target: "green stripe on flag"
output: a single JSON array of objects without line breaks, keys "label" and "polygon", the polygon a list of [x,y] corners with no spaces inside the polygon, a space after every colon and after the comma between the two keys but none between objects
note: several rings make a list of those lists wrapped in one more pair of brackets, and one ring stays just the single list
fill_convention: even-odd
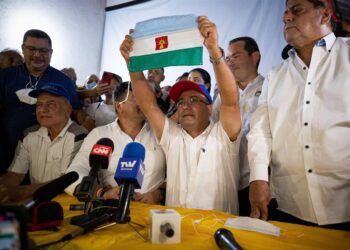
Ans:
[{"label": "green stripe on flag", "polygon": [[149,69],[154,69],[169,66],[175,66],[198,65],[203,65],[202,61],[203,47],[197,47],[185,49],[171,51],[167,52],[137,56],[130,57],[129,70],[131,72],[138,72]]}]

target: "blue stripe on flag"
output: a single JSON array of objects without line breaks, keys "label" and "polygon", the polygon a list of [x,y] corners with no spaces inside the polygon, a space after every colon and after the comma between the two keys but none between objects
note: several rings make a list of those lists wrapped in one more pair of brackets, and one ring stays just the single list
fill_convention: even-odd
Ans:
[{"label": "blue stripe on flag", "polygon": [[152,35],[159,34],[166,32],[171,32],[179,30],[183,30],[193,28],[198,26],[196,21],[197,17],[193,14],[188,15],[178,15],[161,17],[155,18],[140,22],[136,23],[135,30],[131,35],[133,39]]}]

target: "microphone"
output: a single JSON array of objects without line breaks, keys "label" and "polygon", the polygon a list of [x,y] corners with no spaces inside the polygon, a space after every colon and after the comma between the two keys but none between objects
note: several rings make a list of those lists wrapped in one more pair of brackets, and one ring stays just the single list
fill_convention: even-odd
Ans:
[{"label": "microphone", "polygon": [[127,144],[119,161],[114,178],[118,184],[121,188],[118,209],[118,213],[116,219],[116,223],[126,223],[130,221],[129,212],[129,206],[130,200],[135,188],[141,188],[143,180],[144,172],[145,171],[143,162],[145,157],[145,149],[143,145],[136,142],[132,142]]},{"label": "microphone", "polygon": [[231,232],[228,230],[224,228],[221,228],[217,230],[214,235],[216,243],[219,247],[220,249],[225,250],[243,250],[243,249],[235,240]]},{"label": "microphone", "polygon": [[75,195],[77,196],[78,200],[82,202],[86,202],[91,201],[95,194],[98,182],[98,172],[102,169],[107,169],[109,164],[109,156],[113,153],[114,146],[113,142],[108,138],[101,138],[93,147],[90,153],[89,158],[89,163],[91,168],[88,176],[84,176],[79,186]]},{"label": "microphone", "polygon": [[79,176],[77,173],[73,171],[61,176],[42,186],[35,191],[33,195],[33,199],[28,202],[25,203],[24,206],[28,210],[40,203],[45,201],[49,201],[59,194],[60,193],[64,191],[64,189],[73,183],[77,180],[78,180]]}]

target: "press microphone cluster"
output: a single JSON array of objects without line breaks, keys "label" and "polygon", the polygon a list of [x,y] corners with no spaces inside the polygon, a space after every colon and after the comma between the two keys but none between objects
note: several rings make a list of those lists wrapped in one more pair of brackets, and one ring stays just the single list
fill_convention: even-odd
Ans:
[{"label": "press microphone cluster", "polygon": [[109,162],[109,158],[113,151],[114,147],[113,141],[108,138],[101,138],[93,147],[90,153],[89,157],[90,171],[88,176],[83,177],[82,181],[77,190],[76,195],[79,201],[84,202],[90,202],[95,195],[98,182],[99,184],[98,174],[101,169],[108,169]]},{"label": "press microphone cluster", "polygon": [[114,178],[118,184],[121,188],[118,209],[116,220],[117,223],[126,223],[130,221],[129,210],[130,199],[134,193],[134,188],[141,188],[144,174],[145,170],[143,162],[145,157],[145,149],[143,145],[136,142],[132,142],[127,144],[119,161]]}]

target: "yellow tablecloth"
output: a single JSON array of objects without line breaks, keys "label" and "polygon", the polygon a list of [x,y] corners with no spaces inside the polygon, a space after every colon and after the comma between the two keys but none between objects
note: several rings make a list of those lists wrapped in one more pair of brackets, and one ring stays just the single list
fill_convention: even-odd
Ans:
[{"label": "yellow tablecloth", "polygon": [[[100,250],[107,249],[212,249],[218,249],[213,236],[215,231],[219,228],[224,227],[225,220],[233,216],[222,212],[193,209],[179,208],[173,208],[179,212],[182,218],[181,227],[181,243],[168,245],[160,244],[153,244],[148,241],[146,242],[138,235],[126,224],[117,224],[83,235],[79,236],[72,240],[64,243],[60,243],[49,247],[49,249],[96,249]],[[333,249],[350,249],[350,232],[318,228],[278,222],[270,221],[273,224],[281,228],[281,236],[277,237],[254,232],[239,230],[228,228],[233,234],[237,242],[245,249]],[[69,211],[69,205],[78,203],[76,198],[63,194],[55,198],[63,207],[65,219],[58,232],[44,231],[30,232],[29,236],[38,245],[57,240],[76,229],[77,227],[69,224],[70,217],[81,214],[81,211]],[[150,223],[149,214],[149,210],[153,208],[165,208],[161,206],[149,205],[136,202],[131,202],[131,221],[142,225],[145,227],[135,226],[143,236],[148,237],[148,230]]]}]

